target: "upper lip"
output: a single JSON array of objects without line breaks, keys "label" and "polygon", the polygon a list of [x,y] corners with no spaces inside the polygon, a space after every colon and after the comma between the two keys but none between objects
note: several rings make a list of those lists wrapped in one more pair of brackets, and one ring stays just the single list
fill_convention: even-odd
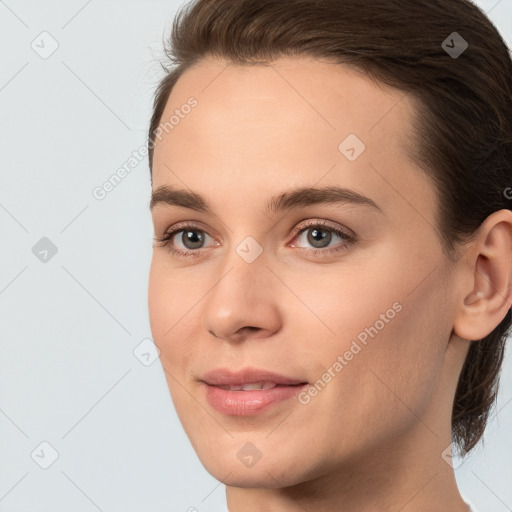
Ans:
[{"label": "upper lip", "polygon": [[218,368],[204,374],[200,380],[210,385],[219,386],[229,385],[236,386],[242,385],[250,383],[267,382],[283,385],[294,385],[307,383],[304,380],[292,378],[262,369],[252,368],[245,368],[237,371],[233,371],[227,368]]}]

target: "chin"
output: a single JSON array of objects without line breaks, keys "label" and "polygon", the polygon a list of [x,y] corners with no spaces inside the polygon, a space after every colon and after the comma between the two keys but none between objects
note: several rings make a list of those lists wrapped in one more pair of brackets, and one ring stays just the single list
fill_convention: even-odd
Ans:
[{"label": "chin", "polygon": [[[279,457],[275,451],[273,456],[263,456],[255,462],[256,459],[250,460],[243,451],[238,458],[237,453],[238,449],[206,453],[196,452],[203,466],[214,478],[229,486],[247,488],[273,488],[290,487],[320,475],[313,474],[315,468],[311,467],[309,472],[301,460],[295,460],[282,454]],[[246,453],[250,453],[250,449],[246,449]]]},{"label": "chin", "polygon": [[260,468],[238,468],[227,465],[220,470],[218,466],[211,470],[204,464],[206,470],[216,479],[228,486],[244,488],[276,488],[289,487],[300,483],[305,480],[291,475],[290,472],[284,471],[276,465],[268,469]]}]

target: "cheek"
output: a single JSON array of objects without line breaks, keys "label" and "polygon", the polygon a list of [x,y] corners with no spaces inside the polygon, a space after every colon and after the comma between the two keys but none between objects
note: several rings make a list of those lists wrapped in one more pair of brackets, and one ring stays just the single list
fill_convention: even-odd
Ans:
[{"label": "cheek", "polygon": [[[349,350],[353,341],[357,340],[362,347],[372,346],[376,352],[375,364],[386,361],[393,355],[393,362],[406,361],[408,356],[416,362],[419,356],[431,353],[439,360],[444,349],[442,343],[447,341],[450,333],[447,323],[450,315],[449,296],[452,277],[437,250],[428,251],[419,244],[397,244],[384,244],[366,253],[364,257],[351,259],[346,266],[333,271],[333,267],[294,279],[294,290],[304,303],[295,306],[295,320],[302,318],[303,328],[311,333],[315,330],[322,334],[326,354],[330,359],[320,358],[323,364],[332,363],[332,356]],[[304,304],[315,314],[305,313]]]},{"label": "cheek", "polygon": [[148,289],[148,306],[149,318],[151,329],[155,343],[159,345],[163,337],[165,332],[171,325],[167,314],[168,310],[169,301],[174,300],[174,294],[170,292],[166,283],[168,278],[162,270],[154,254],[150,269]]},{"label": "cheek", "polygon": [[[347,431],[355,425],[367,425],[365,435],[356,434],[357,443],[364,445],[373,445],[398,435],[414,425],[425,412],[434,398],[440,373],[442,368],[445,349],[450,333],[449,310],[443,308],[441,299],[442,284],[434,280],[400,300],[401,310],[387,323],[377,323],[375,313],[384,313],[389,304],[389,296],[380,305],[375,312],[372,307],[372,315],[366,317],[366,324],[360,332],[365,334],[364,339],[367,343],[361,343],[357,335],[342,339],[343,349],[347,350],[354,339],[361,349],[344,367],[326,399],[331,402],[331,410],[335,411],[330,428],[335,432],[343,425]],[[341,350],[333,350],[330,360]],[[441,312],[447,316],[441,319]]]},{"label": "cheek", "polygon": [[168,369],[170,365],[175,366],[191,351],[191,344],[186,340],[192,340],[191,326],[194,315],[194,308],[198,303],[205,292],[197,288],[198,282],[191,286],[192,281],[181,276],[178,271],[169,269],[165,263],[165,258],[158,256],[153,256],[149,277],[148,294],[148,308],[150,325],[154,342],[160,350],[160,356],[162,363]]},{"label": "cheek", "polygon": [[[160,362],[175,409],[181,421],[188,433],[188,419],[191,415],[189,408],[195,404],[190,401],[190,397],[183,387],[186,380],[185,372],[188,366],[188,361],[193,355],[193,342],[188,340],[194,340],[193,325],[197,326],[197,320],[193,322],[194,311],[193,307],[204,293],[200,293],[194,286],[187,286],[178,276],[177,270],[170,270],[165,263],[165,258],[154,256],[150,270],[148,292],[148,306],[150,326],[154,342],[160,352]],[[200,410],[193,410],[192,416],[200,414]]]},{"label": "cheek", "polygon": [[374,264],[363,269],[337,276],[317,276],[313,287],[313,277],[304,276],[295,291],[315,314],[316,318],[296,305],[295,318],[301,320],[295,329],[308,334],[302,337],[307,346],[302,355],[309,355],[309,364],[315,379],[320,379],[318,398],[311,398],[311,407],[328,408],[332,413],[330,428],[337,432],[342,424],[348,431],[355,418],[372,427],[373,435],[380,436],[410,424],[417,420],[411,410],[418,414],[426,408],[435,391],[451,329],[449,300],[450,274],[444,270],[441,263],[436,267],[435,256],[430,260],[418,257],[404,260],[420,262],[416,267],[400,264],[399,252],[394,250],[395,258],[381,258],[379,265]]}]

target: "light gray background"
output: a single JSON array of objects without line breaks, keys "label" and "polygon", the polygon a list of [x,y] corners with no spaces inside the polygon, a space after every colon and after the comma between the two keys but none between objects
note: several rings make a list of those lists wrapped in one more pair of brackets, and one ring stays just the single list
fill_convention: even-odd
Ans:
[{"label": "light gray background", "polygon": [[[0,0],[0,142],[1,146],[0,227],[0,318],[1,322],[0,389],[0,512],[186,511],[215,512],[225,510],[224,486],[211,477],[199,462],[175,414],[159,360],[146,367],[132,352],[144,339],[151,338],[147,307],[147,284],[153,232],[148,207],[151,186],[145,158],[103,201],[94,198],[91,191],[102,184],[144,144],[152,93],[160,75],[161,36],[169,31],[178,3],[174,0],[80,0],[52,1]],[[456,471],[462,493],[482,512],[512,511],[512,361],[509,353],[503,373],[497,418],[493,418],[483,444]],[[477,1],[489,14],[509,44],[512,40],[512,0]],[[44,264],[32,253],[33,246],[43,237],[49,238],[59,251]],[[52,456],[44,441],[56,449],[59,457],[47,470],[39,467]],[[60,46],[45,60],[39,55],[50,50],[54,40]],[[52,36],[39,36],[45,30]]]}]

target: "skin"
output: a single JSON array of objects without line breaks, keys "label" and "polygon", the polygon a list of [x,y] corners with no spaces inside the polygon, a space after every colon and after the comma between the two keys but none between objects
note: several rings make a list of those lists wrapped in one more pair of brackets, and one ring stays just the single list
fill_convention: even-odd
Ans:
[{"label": "skin", "polygon": [[[450,418],[457,380],[471,341],[489,334],[510,309],[512,292],[512,212],[501,210],[488,217],[473,241],[460,247],[457,261],[447,259],[433,225],[437,192],[425,173],[408,158],[408,139],[416,106],[412,98],[348,68],[306,57],[285,57],[266,65],[240,66],[220,60],[206,59],[185,72],[173,89],[162,119],[167,119],[193,95],[199,104],[156,144],[153,165],[153,191],[166,184],[204,195],[215,214],[207,215],[187,208],[159,203],[151,210],[156,238],[162,236],[180,222],[198,224],[206,240],[200,249],[185,245],[180,232],[173,238],[173,248],[197,251],[193,258],[174,255],[161,244],[155,244],[149,279],[149,308],[151,328],[177,414],[206,471],[225,484],[229,512],[360,511],[432,511],[461,512],[467,509],[458,491],[452,468],[441,455],[450,443]],[[349,349],[354,339],[397,302],[401,308],[307,405],[290,398],[253,417],[224,416],[209,405],[198,380],[207,371],[220,367],[237,369],[251,365],[314,383]],[[296,187],[322,187],[340,185],[370,197],[381,210],[355,204],[316,204],[276,213],[264,210],[269,197]],[[339,252],[323,253],[327,249],[313,241],[305,221],[320,221],[357,235],[352,246],[333,233],[327,248],[342,248]],[[337,148],[348,134],[356,134],[367,148],[355,161],[349,161]],[[249,264],[235,250],[248,235],[258,241],[263,253]],[[261,451],[261,460],[247,468],[236,455],[248,441]]]}]

